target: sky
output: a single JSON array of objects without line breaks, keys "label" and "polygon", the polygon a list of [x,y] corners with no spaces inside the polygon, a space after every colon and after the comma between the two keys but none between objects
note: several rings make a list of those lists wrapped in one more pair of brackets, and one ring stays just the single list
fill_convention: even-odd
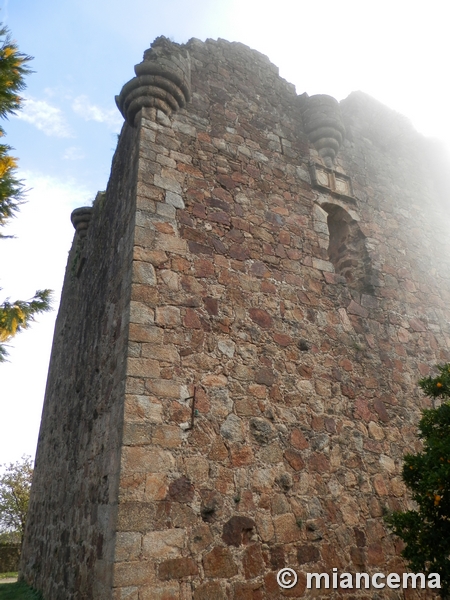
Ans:
[{"label": "sky", "polygon": [[450,123],[448,69],[449,46],[447,1],[439,0],[418,3],[402,0],[281,0],[266,3],[260,0],[55,0],[0,0],[0,21],[9,28],[21,51],[34,57],[30,65],[34,73],[28,77],[23,109],[4,123],[6,142],[14,148],[13,155],[19,158],[19,174],[28,190],[24,206],[5,232],[16,238],[0,241],[0,300],[29,299],[37,289],[49,288],[54,291],[54,311],[38,318],[31,328],[15,337],[9,349],[9,362],[0,364],[0,465],[19,461],[23,455],[35,455],[53,332],[67,257],[74,233],[69,214],[76,207],[90,205],[98,190],[105,190],[122,118],[113,101],[123,85],[134,76],[133,68],[156,37],[163,35],[181,44],[193,37],[203,40],[221,38],[244,43],[268,56],[280,69],[280,75],[295,85],[298,94],[326,93],[340,100],[355,90],[364,91],[410,119],[416,129],[427,136],[450,141]]}]

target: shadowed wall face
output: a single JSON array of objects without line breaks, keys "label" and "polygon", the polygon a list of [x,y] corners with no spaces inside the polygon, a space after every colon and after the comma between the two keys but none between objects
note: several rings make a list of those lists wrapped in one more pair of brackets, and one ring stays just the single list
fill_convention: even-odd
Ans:
[{"label": "shadowed wall face", "polygon": [[45,598],[107,598],[111,594],[123,412],[128,329],[128,317],[134,228],[135,150],[136,146],[134,129],[122,135],[113,164],[113,171],[107,192],[98,194],[93,207],[75,211],[73,222],[77,229],[68,262],[59,312],[56,325],[37,453],[27,528],[21,562],[21,573],[29,584],[42,591]]},{"label": "shadowed wall face", "polygon": [[[64,302],[88,302],[90,311],[62,304],[58,323],[80,323],[91,310],[109,345],[79,339],[77,348],[97,348],[107,367],[98,373],[77,357],[63,365],[56,352],[49,381],[82,381],[90,408],[83,413],[74,394],[63,403],[54,383],[49,386],[38,458],[38,476],[24,572],[28,578],[38,539],[48,562],[62,532],[79,537],[81,529],[74,518],[49,507],[43,484],[54,462],[63,483],[65,462],[56,456],[47,440],[52,406],[65,406],[52,442],[62,441],[72,411],[82,429],[99,403],[111,397],[111,419],[102,434],[113,441],[98,455],[87,457],[81,447],[77,465],[92,467],[65,492],[91,517],[92,532],[102,527],[109,541],[99,545],[108,553],[107,574],[99,587],[102,559],[94,557],[91,586],[99,586],[94,598],[134,599],[267,599],[280,597],[275,573],[286,565],[298,570],[297,596],[303,595],[306,572],[342,571],[391,572],[402,568],[394,541],[383,526],[382,511],[408,505],[400,475],[404,451],[416,448],[415,428],[423,402],[415,383],[436,362],[448,360],[449,329],[446,308],[449,298],[446,196],[425,141],[400,118],[360,92],[339,104],[327,96],[298,96],[265,57],[240,44],[192,40],[183,47],[158,38],[116,100],[126,120],[106,197],[107,212],[95,204],[83,246],[85,261],[77,281],[89,276],[99,258],[116,271],[108,290],[91,278],[81,297],[66,279]],[[92,500],[82,489],[100,490],[98,473],[114,473],[114,486],[108,487],[109,522],[91,510]],[[40,516],[55,527],[51,536],[35,534]],[[46,589],[61,589],[63,577],[58,566]],[[108,310],[110,300],[124,315],[119,328]],[[66,598],[77,598],[77,578],[67,584]],[[95,384],[114,380],[110,397]],[[74,553],[67,564],[81,577]],[[113,364],[110,352],[121,349]],[[119,346],[111,336],[118,330]],[[99,469],[109,455],[113,461]]]}]

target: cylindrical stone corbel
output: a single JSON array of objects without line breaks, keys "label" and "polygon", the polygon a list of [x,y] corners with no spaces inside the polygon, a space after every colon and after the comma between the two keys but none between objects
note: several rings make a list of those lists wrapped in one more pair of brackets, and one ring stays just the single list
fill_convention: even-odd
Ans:
[{"label": "cylindrical stone corbel", "polygon": [[123,116],[129,125],[135,126],[135,117],[143,107],[152,107],[160,110],[169,117],[173,112],[185,107],[190,98],[190,57],[188,51],[183,49],[162,36],[155,40],[151,48],[144,53],[144,60],[139,64],[135,66],[136,77],[124,85],[120,93],[116,98],[116,103]]},{"label": "cylindrical stone corbel", "polygon": [[93,207],[81,207],[74,210],[71,214],[71,221],[74,227],[79,238],[82,239],[86,237],[88,228],[92,217]]},{"label": "cylindrical stone corbel", "polygon": [[304,126],[309,139],[323,159],[326,165],[331,168],[333,164],[344,138],[345,132],[345,128],[342,119],[339,104],[335,98],[327,95],[315,95],[308,98],[303,113]]}]

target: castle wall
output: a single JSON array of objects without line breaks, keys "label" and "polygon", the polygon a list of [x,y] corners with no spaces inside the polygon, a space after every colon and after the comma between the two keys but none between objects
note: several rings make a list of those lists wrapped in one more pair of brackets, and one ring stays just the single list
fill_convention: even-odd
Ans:
[{"label": "castle wall", "polygon": [[[192,40],[182,47],[159,38],[117,100],[127,120],[117,152],[103,215],[97,202],[86,238],[86,261],[79,279],[67,275],[57,329],[40,442],[24,573],[44,589],[42,579],[30,575],[39,543],[49,600],[57,598],[66,572],[79,572],[79,581],[69,580],[64,598],[112,598],[116,600],[254,600],[315,595],[305,588],[305,572],[390,572],[401,571],[400,547],[383,525],[382,512],[410,505],[400,476],[404,452],[418,449],[416,425],[425,402],[415,383],[437,363],[449,360],[448,187],[440,158],[403,118],[361,93],[351,94],[340,106],[330,98],[298,96],[267,58],[237,43]],[[90,580],[73,549],[81,534],[91,541],[101,530],[106,540]],[[108,472],[108,501],[103,504],[109,520],[98,519],[84,490],[88,481],[99,494],[103,473]],[[299,583],[291,590],[279,590],[276,572],[286,565],[299,571]],[[106,404],[104,421],[91,442],[88,433],[95,402]],[[70,536],[68,560],[50,559],[63,529]],[[69,487],[55,486],[60,513],[43,491],[48,477]],[[107,320],[109,302],[121,319],[115,345],[113,319]],[[90,526],[69,504],[93,515]],[[73,390],[78,384],[86,392],[77,400]],[[66,348],[81,348],[69,361]],[[81,474],[68,483],[67,471]],[[93,443],[105,439],[103,453]],[[86,444],[72,444],[83,433]],[[87,278],[83,293],[75,290]]]},{"label": "castle wall", "polygon": [[130,280],[134,227],[136,165],[134,161],[136,132],[130,129],[122,135],[114,161],[111,179],[106,193],[98,194],[92,210],[89,234],[83,238],[83,231],[76,234],[68,260],[63,294],[56,325],[36,460],[32,492],[21,566],[21,576],[31,585],[42,591],[46,599],[66,600],[70,598],[109,598],[111,587],[123,414],[124,383],[127,347]]},{"label": "castle wall", "polygon": [[[298,96],[263,57],[238,44],[189,42],[192,65],[192,99],[186,110],[167,118],[149,107],[143,109],[135,258],[130,339],[115,576],[115,598],[256,598],[301,597],[306,583],[302,574],[296,589],[282,592],[274,579],[279,568],[289,565],[301,572],[341,570],[390,572],[402,568],[398,548],[382,523],[383,510],[405,506],[405,489],[400,476],[403,453],[418,448],[415,433],[423,401],[415,382],[437,362],[448,359],[448,327],[445,308],[449,290],[445,228],[449,218],[436,194],[435,174],[423,140],[398,115],[359,93],[341,103],[347,134],[332,169],[343,175],[329,183],[330,167],[308,139],[303,122],[309,99]],[[329,260],[330,232],[336,237],[336,266]],[[197,396],[192,430],[192,397]]]}]

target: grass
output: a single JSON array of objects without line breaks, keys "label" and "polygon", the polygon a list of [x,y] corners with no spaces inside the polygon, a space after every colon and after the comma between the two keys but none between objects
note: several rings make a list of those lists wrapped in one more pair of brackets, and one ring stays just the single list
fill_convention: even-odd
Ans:
[{"label": "grass", "polygon": [[4,573],[0,573],[0,580],[3,579],[14,577],[16,577],[18,576],[18,572],[8,572]]},{"label": "grass", "polygon": [[44,600],[40,592],[33,590],[23,582],[17,582],[15,583],[6,583],[0,585],[0,600]]}]

